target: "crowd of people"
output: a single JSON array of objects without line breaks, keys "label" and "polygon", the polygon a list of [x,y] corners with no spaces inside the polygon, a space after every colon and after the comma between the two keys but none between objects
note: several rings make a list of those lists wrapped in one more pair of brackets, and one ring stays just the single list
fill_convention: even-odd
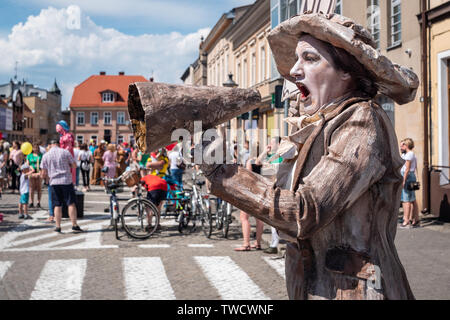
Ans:
[{"label": "crowd of people", "polygon": [[[68,206],[69,215],[72,221],[74,231],[82,231],[76,224],[75,190],[80,187],[83,192],[91,191],[91,185],[104,185],[100,177],[116,178],[120,176],[130,167],[138,171],[147,188],[147,198],[160,208],[166,196],[169,181],[183,188],[183,174],[186,166],[183,158],[182,141],[152,153],[143,153],[135,146],[127,143],[113,144],[102,140],[98,145],[93,141],[79,145],[75,142],[72,156],[68,151],[64,153],[57,141],[52,141],[46,146],[36,143],[32,144],[31,152],[25,155],[21,149],[21,143],[17,141],[9,142],[2,140],[0,144],[0,199],[5,189],[9,189],[13,194],[17,192],[20,196],[19,203],[19,219],[32,219],[30,208],[41,208],[42,188],[47,185],[49,197],[49,217],[47,221],[56,224],[56,231],[60,231],[61,208],[64,203]],[[410,186],[417,181],[417,160],[413,152],[414,144],[412,139],[401,140],[400,148],[405,164],[402,169],[403,185],[401,200],[404,214],[400,228],[412,228],[420,226],[419,212],[414,190]],[[264,151],[257,157],[250,157],[249,144],[247,140],[240,151],[234,142],[234,162],[254,172],[270,179],[276,175],[278,165],[283,161],[282,157],[275,155],[280,142],[280,138],[273,138]],[[264,223],[256,219],[255,243],[250,243],[251,227],[248,214],[241,210],[240,219],[242,228],[243,244],[234,250],[241,251],[262,250],[261,243]],[[272,228],[272,240],[269,247],[264,250],[267,254],[277,254],[279,241],[277,229]],[[76,168],[76,181],[72,185],[71,168]],[[63,163],[58,159],[66,157],[67,161]]]}]

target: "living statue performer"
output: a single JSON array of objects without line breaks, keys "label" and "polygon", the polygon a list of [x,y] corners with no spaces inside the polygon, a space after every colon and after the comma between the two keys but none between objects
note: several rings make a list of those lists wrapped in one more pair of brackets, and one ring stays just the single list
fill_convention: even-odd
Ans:
[{"label": "living statue performer", "polygon": [[[217,164],[212,165],[202,164],[201,168],[210,182],[213,194],[277,229],[281,237],[288,241],[285,268],[289,299],[414,299],[403,267],[399,259],[394,243],[402,182],[400,171],[403,163],[397,148],[398,141],[392,125],[387,115],[374,99],[377,94],[388,96],[400,105],[414,100],[419,83],[417,76],[410,69],[394,64],[377,50],[372,37],[368,31],[348,18],[339,15],[306,12],[282,23],[270,32],[268,39],[279,73],[293,85],[296,91],[290,91],[291,105],[290,116],[286,121],[292,125],[290,135],[282,140],[277,154],[284,159],[274,182],[237,165]],[[205,146],[203,155],[211,155],[222,142],[218,139]]]},{"label": "living statue performer", "polygon": [[[60,147],[67,150],[71,153],[72,156],[74,156],[74,138],[73,134],[69,132],[70,130],[69,126],[66,121],[62,120],[57,123],[56,127],[56,131],[60,134]],[[72,173],[73,183],[75,186],[76,180],[76,169],[72,167],[71,171]]]}]

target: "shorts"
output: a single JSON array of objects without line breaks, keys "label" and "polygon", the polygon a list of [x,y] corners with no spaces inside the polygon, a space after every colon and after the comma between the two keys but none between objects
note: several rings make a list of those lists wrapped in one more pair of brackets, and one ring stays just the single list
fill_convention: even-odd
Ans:
[{"label": "shorts", "polygon": [[20,197],[20,204],[28,204],[29,200],[29,193],[23,193],[25,194],[21,194]]},{"label": "shorts", "polygon": [[405,186],[402,190],[401,198],[401,202],[407,202],[405,203],[417,201],[416,200],[415,190],[408,190],[407,187],[409,183],[418,181],[417,180],[415,174],[416,173],[410,172],[410,173],[407,178],[405,185]]},{"label": "shorts", "polygon": [[163,190],[155,190],[151,191],[148,191],[147,195],[147,199],[157,206],[159,206],[162,201],[165,200],[166,200],[167,195],[167,191]]},{"label": "shorts", "polygon": [[74,188],[73,184],[69,184],[71,185],[52,185],[51,187],[52,201],[52,205],[55,207],[62,207],[65,203],[66,207],[76,203],[76,197]]}]

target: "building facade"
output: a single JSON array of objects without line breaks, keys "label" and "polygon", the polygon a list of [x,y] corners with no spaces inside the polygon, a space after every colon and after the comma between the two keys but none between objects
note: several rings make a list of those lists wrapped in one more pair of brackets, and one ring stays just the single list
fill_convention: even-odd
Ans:
[{"label": "building facade", "polygon": [[5,129],[8,136],[8,140],[12,140],[47,143],[51,139],[56,139],[60,136],[56,131],[56,123],[62,118],[61,109],[61,93],[55,80],[53,87],[50,90],[39,88],[24,81],[11,80],[8,84],[0,85],[0,97],[8,102],[13,111],[12,120],[12,129],[9,131]]},{"label": "building facade", "polygon": [[[434,0],[429,2],[424,13],[426,27],[424,44],[427,54],[427,58],[424,66],[427,72],[423,80],[428,89],[426,93],[429,112],[427,122],[428,126],[429,158],[425,160],[429,163],[429,182],[426,196],[429,200],[429,211],[433,216],[438,217],[445,221],[450,222],[450,160],[449,156],[450,138],[449,122],[450,106],[450,1]],[[417,19],[422,27],[422,14],[418,14]]]},{"label": "building facade", "polygon": [[136,82],[145,82],[149,80],[141,76],[129,76],[120,71],[118,75],[108,75],[104,72],[100,72],[100,74],[91,76],[79,85],[75,87],[70,106],[70,126],[75,138],[78,143],[88,143],[92,140],[96,142],[104,140],[110,143],[121,143],[123,142],[134,143],[134,139],[130,124],[128,110],[128,90],[129,84]]}]

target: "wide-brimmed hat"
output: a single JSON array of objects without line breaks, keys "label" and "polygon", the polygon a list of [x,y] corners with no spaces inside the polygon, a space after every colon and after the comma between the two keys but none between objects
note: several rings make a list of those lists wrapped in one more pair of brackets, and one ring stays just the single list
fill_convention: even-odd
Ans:
[{"label": "wide-brimmed hat", "polygon": [[394,63],[375,48],[375,43],[370,33],[360,25],[350,19],[337,14],[305,13],[285,21],[272,30],[267,37],[279,72],[287,80],[294,82],[294,78],[290,76],[290,71],[297,61],[295,52],[300,36],[304,34],[308,34],[316,38],[346,51],[357,59],[360,64],[368,71],[368,75],[375,83],[379,92],[391,98],[399,104],[404,104],[414,100],[419,84],[419,80],[416,74],[410,69]]}]

